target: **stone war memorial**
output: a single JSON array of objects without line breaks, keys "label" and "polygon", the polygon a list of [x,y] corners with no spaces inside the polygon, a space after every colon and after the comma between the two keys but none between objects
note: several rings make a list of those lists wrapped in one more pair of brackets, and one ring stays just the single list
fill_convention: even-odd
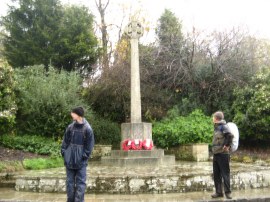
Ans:
[{"label": "stone war memorial", "polygon": [[[138,148],[134,150],[129,150],[125,151],[122,146],[122,150],[113,150],[110,157],[104,157],[101,159],[102,163],[106,164],[122,166],[149,165],[171,164],[175,164],[175,158],[173,155],[167,156],[164,155],[164,150],[160,149],[150,148],[150,144],[152,144],[152,124],[148,123],[142,122],[141,109],[141,102],[140,79],[139,56],[139,51],[138,47],[139,39],[143,34],[143,28],[140,22],[132,20],[126,28],[125,33],[130,39],[131,51],[131,94],[131,113],[130,115],[131,119],[131,123],[122,123],[121,128],[121,145],[132,146],[131,144],[137,144]],[[139,144],[143,144],[143,142],[148,145],[149,149],[143,150],[142,145],[140,148]]]}]

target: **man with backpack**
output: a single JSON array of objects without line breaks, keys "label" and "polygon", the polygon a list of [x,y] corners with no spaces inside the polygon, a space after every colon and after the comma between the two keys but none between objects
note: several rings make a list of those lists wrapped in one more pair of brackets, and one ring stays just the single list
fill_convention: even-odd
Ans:
[{"label": "man with backpack", "polygon": [[84,109],[81,107],[76,107],[71,111],[71,115],[73,122],[67,128],[65,132],[61,148],[61,153],[64,158],[64,163],[66,167],[66,172],[67,178],[66,182],[67,200],[69,202],[84,202],[84,196],[86,185],[86,169],[90,155],[93,149],[94,145],[94,135],[91,127],[87,121],[84,117]]},{"label": "man with backpack", "polygon": [[216,198],[223,197],[222,180],[223,179],[225,195],[227,199],[232,199],[231,195],[230,182],[230,148],[232,143],[233,135],[230,130],[224,119],[224,115],[222,111],[218,111],[213,114],[214,131],[212,148],[213,154],[213,173],[215,189],[216,192],[212,195],[212,198]]}]

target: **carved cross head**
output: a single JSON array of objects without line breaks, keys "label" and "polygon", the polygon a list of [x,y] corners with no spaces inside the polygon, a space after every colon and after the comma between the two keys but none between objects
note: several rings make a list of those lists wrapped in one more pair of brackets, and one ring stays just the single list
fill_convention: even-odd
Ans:
[{"label": "carved cross head", "polygon": [[126,33],[129,37],[134,39],[135,37],[135,39],[141,37],[143,34],[143,28],[140,22],[135,21],[131,21],[127,26],[125,30],[125,35]]}]

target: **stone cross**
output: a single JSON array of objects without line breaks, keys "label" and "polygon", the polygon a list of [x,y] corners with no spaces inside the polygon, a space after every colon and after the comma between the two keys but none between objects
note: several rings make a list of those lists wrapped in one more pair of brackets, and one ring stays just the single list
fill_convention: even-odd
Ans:
[{"label": "stone cross", "polygon": [[143,29],[140,23],[135,21],[131,21],[126,28],[125,33],[129,36],[130,40],[131,48],[131,123],[121,123],[121,137],[122,141],[129,139],[133,140],[138,139],[143,140],[148,139],[152,139],[152,123],[143,123],[141,113],[141,101],[140,82],[139,59],[139,55],[138,42],[139,38],[143,35]]},{"label": "stone cross", "polygon": [[125,31],[125,33],[129,36],[131,45],[131,123],[140,123],[142,122],[141,113],[141,101],[140,82],[139,59],[139,55],[138,42],[139,38],[143,35],[143,29],[142,24],[136,21],[131,21],[128,25]]}]

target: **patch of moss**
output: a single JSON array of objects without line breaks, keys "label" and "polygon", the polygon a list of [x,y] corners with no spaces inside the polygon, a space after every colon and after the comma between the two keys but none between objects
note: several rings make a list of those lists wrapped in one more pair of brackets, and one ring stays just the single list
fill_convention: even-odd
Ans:
[{"label": "patch of moss", "polygon": [[191,154],[188,152],[182,152],[182,153],[178,155],[179,160],[191,161],[195,161],[195,159],[192,154]]},{"label": "patch of moss", "polygon": [[251,158],[253,157],[248,156],[244,156],[242,162],[245,163],[252,163],[255,161]]}]

